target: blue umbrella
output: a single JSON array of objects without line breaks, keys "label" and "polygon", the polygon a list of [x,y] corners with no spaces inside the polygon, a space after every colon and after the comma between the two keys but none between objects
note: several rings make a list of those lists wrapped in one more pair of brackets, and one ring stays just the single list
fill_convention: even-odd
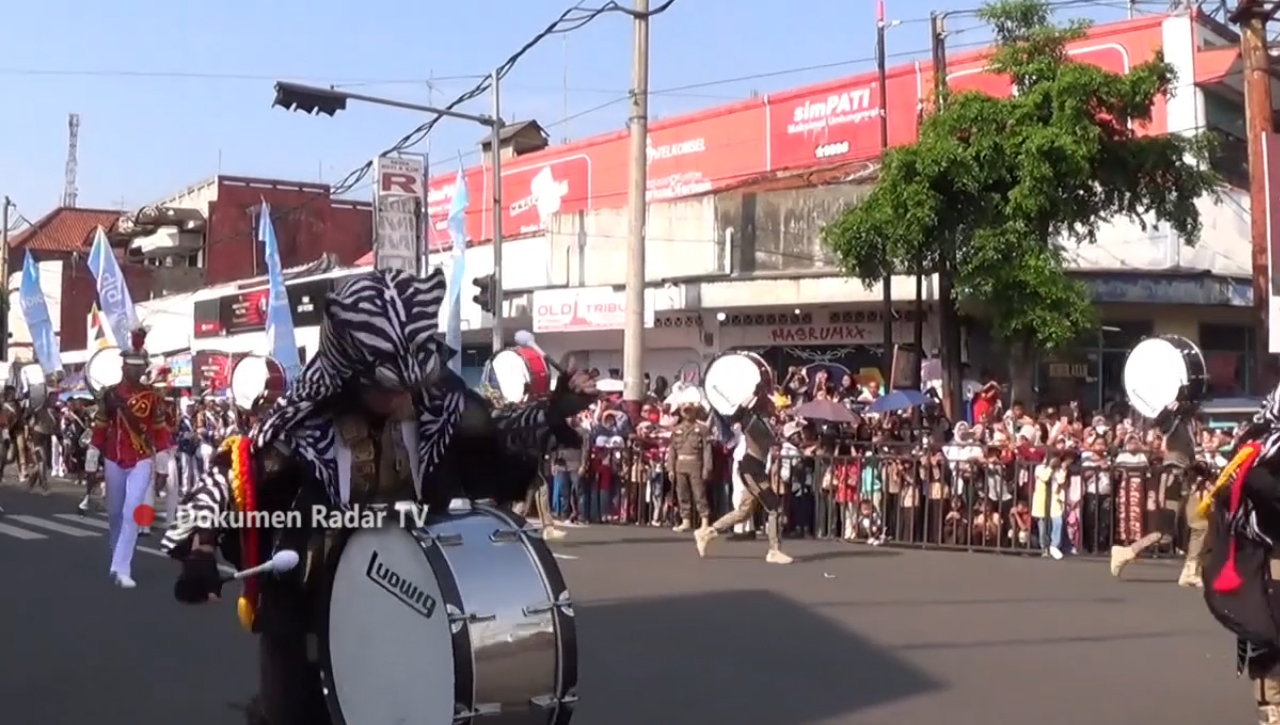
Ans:
[{"label": "blue umbrella", "polygon": [[922,391],[907,389],[894,391],[876,400],[868,407],[868,411],[874,413],[886,413],[905,409],[916,406],[922,406],[931,401]]}]

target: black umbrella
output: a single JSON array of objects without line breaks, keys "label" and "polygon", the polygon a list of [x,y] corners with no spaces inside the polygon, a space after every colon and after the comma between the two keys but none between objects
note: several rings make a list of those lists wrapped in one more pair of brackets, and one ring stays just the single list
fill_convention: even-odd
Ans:
[{"label": "black umbrella", "polygon": [[854,423],[858,420],[851,411],[840,403],[830,400],[813,400],[797,407],[792,413],[797,417],[813,421],[823,421],[835,423]]}]

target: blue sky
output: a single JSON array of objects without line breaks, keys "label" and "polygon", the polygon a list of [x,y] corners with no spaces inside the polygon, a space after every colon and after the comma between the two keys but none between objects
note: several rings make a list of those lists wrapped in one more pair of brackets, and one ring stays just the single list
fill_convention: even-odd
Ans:
[{"label": "blue sky", "polygon": [[[355,105],[332,119],[271,109],[273,79],[345,84],[359,92],[443,105],[476,83],[465,76],[488,73],[569,6],[569,0],[472,0],[466,3],[411,3],[400,0],[366,0],[356,3],[327,0],[225,0],[220,4],[149,0],[46,0],[34,3],[8,3],[0,49],[0,96],[5,100],[0,132],[0,193],[11,195],[25,217],[35,219],[57,205],[63,187],[68,112],[80,113],[79,170],[80,207],[138,207],[217,173],[334,182],[424,120],[409,112]],[[771,92],[873,69],[875,0],[678,0],[652,26],[652,115],[662,118],[743,98],[752,91]],[[580,138],[624,126],[630,64],[631,22],[615,12],[572,34],[551,37],[525,56],[503,85],[504,119],[537,118],[555,137]],[[927,54],[928,11],[975,7],[964,0],[887,0],[889,19],[904,21],[889,32],[889,49],[896,62]],[[437,172],[454,167],[458,151],[473,155],[482,130],[463,122],[447,121],[438,126],[430,145]],[[1123,0],[1083,1],[1069,12],[1105,20],[1124,17]],[[956,20],[955,47],[979,45],[987,36],[970,21]],[[487,100],[474,102],[469,111],[488,112]]]}]

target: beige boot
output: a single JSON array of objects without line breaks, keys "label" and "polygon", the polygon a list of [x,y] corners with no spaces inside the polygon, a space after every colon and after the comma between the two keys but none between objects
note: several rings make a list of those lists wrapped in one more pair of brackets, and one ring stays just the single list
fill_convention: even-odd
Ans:
[{"label": "beige boot", "polygon": [[1178,585],[1183,587],[1194,588],[1203,588],[1203,582],[1200,571],[1200,567],[1194,562],[1185,563],[1178,580]]},{"label": "beige boot", "polygon": [[701,517],[701,524],[700,528],[705,529],[711,528],[712,523],[710,517]]},{"label": "beige boot", "polygon": [[775,549],[770,549],[766,555],[766,562],[773,564],[789,564],[793,562],[793,558],[779,550]]},{"label": "beige boot", "polygon": [[693,527],[692,526],[691,519],[686,517],[687,518],[682,518],[681,523],[673,528],[673,532],[681,533],[690,531]]},{"label": "beige boot", "polygon": [[541,531],[542,537],[545,540],[561,540],[565,538],[566,534],[564,531],[552,526],[544,526]]},{"label": "beige boot", "polygon": [[718,532],[713,528],[708,527],[699,529],[695,532],[695,542],[697,547],[698,553],[700,557],[705,557],[708,545],[710,541],[718,537]]},{"label": "beige boot", "polygon": [[1120,577],[1124,569],[1138,557],[1129,546],[1114,546],[1111,548],[1110,570],[1112,577]]},{"label": "beige boot", "polygon": [[1268,705],[1264,705],[1258,707],[1259,725],[1280,725],[1280,706]]}]

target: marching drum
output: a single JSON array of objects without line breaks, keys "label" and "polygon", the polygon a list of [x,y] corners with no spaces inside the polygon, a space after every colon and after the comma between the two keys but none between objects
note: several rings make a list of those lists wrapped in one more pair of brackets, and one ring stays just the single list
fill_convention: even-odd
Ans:
[{"label": "marching drum", "polygon": [[507,403],[521,403],[546,397],[551,391],[551,371],[544,357],[534,350],[523,347],[517,347],[504,350],[495,355],[490,363],[491,372],[499,392]]},{"label": "marching drum", "polygon": [[232,399],[241,410],[251,411],[261,396],[265,393],[283,394],[285,385],[283,367],[273,358],[257,355],[247,355],[235,363],[230,374],[229,389]]},{"label": "marching drum", "polygon": [[[329,588],[320,651],[325,696],[334,725],[380,725],[411,722],[432,725],[483,722],[504,725],[568,725],[573,715],[578,675],[575,619],[569,592],[549,547],[519,516],[497,508],[471,504],[443,515],[429,514],[423,528],[382,527],[351,530],[329,556]],[[400,520],[391,511],[387,521]]]},{"label": "marching drum", "polygon": [[775,386],[775,379],[772,369],[760,356],[751,352],[735,351],[720,354],[710,362],[703,376],[704,390],[707,401],[713,410],[727,417],[732,417],[741,411],[751,408],[761,399],[771,395]]},{"label": "marching drum", "polygon": [[1204,398],[1208,390],[1207,367],[1202,353],[1196,345],[1185,338],[1174,335],[1164,335],[1143,340],[1129,352],[1123,371],[1123,383],[1131,408],[1143,417],[1153,420],[1179,406],[1193,406]]},{"label": "marching drum", "polygon": [[96,396],[100,396],[106,388],[120,383],[123,378],[123,362],[121,349],[117,347],[107,347],[99,350],[92,355],[86,364],[84,373],[87,387]]},{"label": "marching drum", "polygon": [[18,384],[17,388],[20,395],[26,399],[28,410],[35,411],[43,408],[48,399],[48,390],[45,373],[39,364],[29,363],[18,369]]}]

